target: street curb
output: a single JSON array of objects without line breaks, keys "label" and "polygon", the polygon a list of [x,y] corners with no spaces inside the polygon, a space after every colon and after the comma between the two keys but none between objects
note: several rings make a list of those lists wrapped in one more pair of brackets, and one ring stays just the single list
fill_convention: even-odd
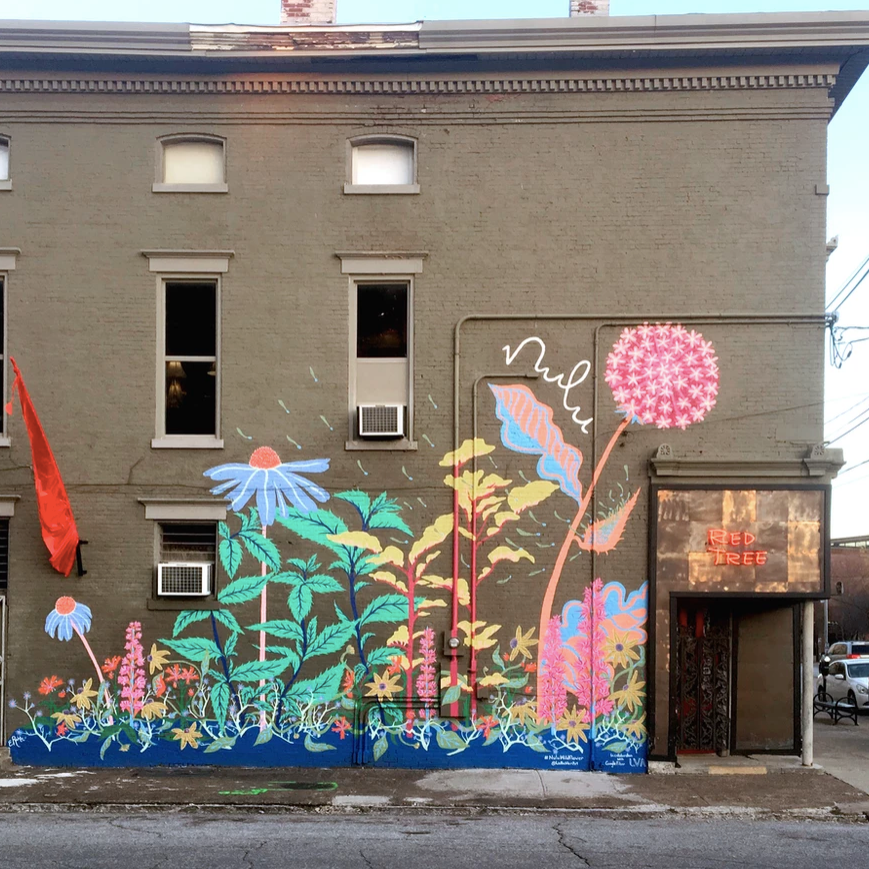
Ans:
[{"label": "street curb", "polygon": [[623,807],[571,807],[458,806],[407,805],[403,804],[358,806],[309,805],[216,803],[178,804],[156,803],[10,803],[0,806],[0,814],[58,814],[165,813],[188,814],[200,812],[235,814],[281,815],[346,815],[351,816],[398,813],[422,815],[472,816],[509,814],[574,816],[612,820],[705,819],[734,819],[764,821],[809,821],[835,823],[869,824],[869,811],[845,812],[838,807],[772,810],[749,807],[710,806],[678,807],[654,805]]}]

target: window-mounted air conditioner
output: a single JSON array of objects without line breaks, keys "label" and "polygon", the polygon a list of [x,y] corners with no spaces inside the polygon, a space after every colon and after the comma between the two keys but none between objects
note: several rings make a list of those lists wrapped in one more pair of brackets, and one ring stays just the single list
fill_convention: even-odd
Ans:
[{"label": "window-mounted air conditioner", "polygon": [[359,405],[357,409],[359,436],[363,438],[399,438],[404,436],[405,405]]},{"label": "window-mounted air conditioner", "polygon": [[157,596],[205,597],[211,594],[211,578],[213,565],[209,563],[179,562],[159,563],[157,567]]}]

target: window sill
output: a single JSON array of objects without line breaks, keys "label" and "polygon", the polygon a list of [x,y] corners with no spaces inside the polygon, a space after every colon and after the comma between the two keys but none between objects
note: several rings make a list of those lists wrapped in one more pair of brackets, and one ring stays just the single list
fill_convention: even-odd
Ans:
[{"label": "window sill", "polygon": [[346,194],[378,194],[382,195],[399,194],[420,194],[420,184],[400,185],[365,185],[345,183],[343,192]]},{"label": "window sill", "polygon": [[0,448],[7,448],[11,447],[11,438],[7,436],[0,436]]},{"label": "window sill", "polygon": [[345,442],[345,451],[418,451],[418,442],[404,438],[393,440],[349,440]]},{"label": "window sill", "polygon": [[214,194],[228,193],[228,186],[226,183],[218,184],[187,184],[165,183],[154,183],[152,186],[152,193],[191,193]]},{"label": "window sill", "polygon": [[0,179],[0,191],[12,191],[12,183],[11,179]]},{"label": "window sill", "polygon": [[155,598],[149,598],[146,602],[146,608],[151,611],[181,611],[188,610],[213,611],[221,609],[221,604],[217,601],[213,599]]},{"label": "window sill", "polygon": [[176,435],[152,438],[151,443],[152,449],[224,449],[224,441],[213,436],[201,435]]}]

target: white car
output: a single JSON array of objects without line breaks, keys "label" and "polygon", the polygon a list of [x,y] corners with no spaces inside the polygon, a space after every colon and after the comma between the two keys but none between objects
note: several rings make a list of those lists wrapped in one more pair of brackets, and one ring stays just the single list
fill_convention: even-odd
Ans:
[{"label": "white car", "polygon": [[818,693],[819,699],[834,702],[841,700],[856,707],[860,710],[869,709],[869,656],[856,659],[847,659],[835,661],[830,664],[829,673],[826,679],[826,691],[824,687],[824,676],[818,676]]},{"label": "white car", "polygon": [[840,660],[845,658],[852,659],[869,656],[869,642],[865,641],[843,641],[832,644],[826,653],[832,661]]}]

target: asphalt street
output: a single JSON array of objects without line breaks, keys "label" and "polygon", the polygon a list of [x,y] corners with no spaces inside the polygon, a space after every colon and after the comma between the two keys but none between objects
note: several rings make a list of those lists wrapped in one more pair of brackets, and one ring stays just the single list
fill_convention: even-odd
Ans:
[{"label": "asphalt street", "polygon": [[820,866],[866,866],[869,847],[869,825],[823,822],[747,822],[736,819],[670,819],[622,821],[581,818],[557,813],[515,813],[459,816],[422,812],[380,812],[356,815],[302,815],[262,816],[216,812],[182,811],[153,814],[11,814],[0,817],[0,865],[5,869],[166,869],[263,869],[268,866],[301,869],[439,869],[455,865],[491,866],[500,869],[607,867],[614,869],[717,869],[738,865],[742,869],[816,869]]}]

